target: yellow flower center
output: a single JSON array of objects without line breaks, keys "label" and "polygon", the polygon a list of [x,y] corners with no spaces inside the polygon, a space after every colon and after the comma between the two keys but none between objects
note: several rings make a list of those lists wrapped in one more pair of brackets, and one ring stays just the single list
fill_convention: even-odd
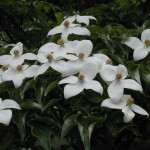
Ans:
[{"label": "yellow flower center", "polygon": [[57,42],[57,44],[63,46],[65,42],[64,41],[63,39],[59,39]]},{"label": "yellow flower center", "polygon": [[150,46],[150,40],[145,40],[144,43],[146,46]]},{"label": "yellow flower center", "polygon": [[67,27],[70,25],[70,22],[66,20],[64,23],[64,26]]},{"label": "yellow flower center", "polygon": [[82,59],[85,57],[85,54],[81,52],[81,54],[80,52],[78,56],[81,60]]},{"label": "yellow flower center", "polygon": [[23,70],[23,66],[21,65],[19,65],[15,68],[19,71],[22,71]]},{"label": "yellow flower center", "polygon": [[46,58],[50,61],[51,61],[53,57],[52,56],[51,54],[48,54]]},{"label": "yellow flower center", "polygon": [[110,59],[109,58],[106,62],[106,64],[108,64],[112,65],[112,60]]},{"label": "yellow flower center", "polygon": [[73,11],[74,16],[75,15],[80,14],[80,12],[78,11]]},{"label": "yellow flower center", "polygon": [[123,76],[119,73],[117,74],[116,75],[116,79],[121,79],[122,77]]},{"label": "yellow flower center", "polygon": [[133,104],[134,104],[134,99],[132,98],[128,98],[127,103],[128,105]]},{"label": "yellow flower center", "polygon": [[19,56],[19,51],[18,50],[14,50],[14,54],[15,56]]},{"label": "yellow flower center", "polygon": [[81,82],[82,81],[84,80],[84,75],[80,74],[79,73],[78,78]]},{"label": "yellow flower center", "polygon": [[8,65],[4,65],[0,68],[4,71],[8,70]]}]

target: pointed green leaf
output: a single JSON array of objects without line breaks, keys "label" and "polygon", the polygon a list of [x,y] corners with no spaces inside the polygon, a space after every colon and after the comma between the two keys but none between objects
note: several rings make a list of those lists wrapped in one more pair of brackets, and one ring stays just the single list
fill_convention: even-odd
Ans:
[{"label": "pointed green leaf", "polygon": [[13,120],[16,125],[17,125],[19,132],[21,136],[21,141],[23,141],[26,134],[25,124],[25,120],[27,113],[28,112],[18,111],[14,111],[13,114]]},{"label": "pointed green leaf", "polygon": [[49,107],[50,107],[59,101],[61,99],[51,99],[42,109],[42,111],[44,111]]},{"label": "pointed green leaf", "polygon": [[26,109],[42,109],[42,106],[39,104],[33,101],[27,101],[19,105],[23,108]]},{"label": "pointed green leaf", "polygon": [[74,126],[75,124],[75,119],[77,116],[77,114],[73,115],[69,117],[65,120],[63,125],[62,126],[61,135],[62,140]]},{"label": "pointed green leaf", "polygon": [[46,89],[44,95],[44,96],[48,96],[46,95],[53,90],[58,86],[58,82],[60,81],[57,80],[55,81],[54,81],[51,83],[49,85]]},{"label": "pointed green leaf", "polygon": [[27,81],[25,85],[22,87],[21,88],[20,95],[22,98],[23,99],[24,98],[24,94],[28,89],[32,88],[35,83],[35,80],[33,79],[28,81]]}]

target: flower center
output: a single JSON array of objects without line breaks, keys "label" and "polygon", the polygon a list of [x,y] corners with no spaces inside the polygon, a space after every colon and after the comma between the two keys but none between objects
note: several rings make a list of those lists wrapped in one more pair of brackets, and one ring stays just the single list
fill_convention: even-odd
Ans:
[{"label": "flower center", "polygon": [[84,75],[80,74],[79,73],[78,78],[81,82],[82,81],[84,80]]},{"label": "flower center", "polygon": [[150,46],[150,40],[145,40],[144,43],[146,46]]},{"label": "flower center", "polygon": [[64,23],[64,26],[67,27],[70,25],[70,22],[66,20]]},{"label": "flower center", "polygon": [[19,65],[15,68],[19,71],[22,71],[23,70],[23,66],[21,65]]},{"label": "flower center", "polygon": [[3,71],[4,71],[8,70],[8,66],[6,65],[4,65],[1,67]]},{"label": "flower center", "polygon": [[128,106],[129,105],[134,103],[134,99],[132,98],[128,98],[127,101]]},{"label": "flower center", "polygon": [[122,78],[122,74],[118,73],[117,75],[116,73],[116,79],[121,79]]},{"label": "flower center", "polygon": [[53,57],[52,56],[51,54],[48,54],[46,58],[50,61],[51,61]]},{"label": "flower center", "polygon": [[65,42],[64,41],[63,39],[59,39],[57,42],[57,44],[63,46]]},{"label": "flower center", "polygon": [[85,54],[81,52],[81,54],[80,52],[78,56],[81,60],[82,59],[85,57]]},{"label": "flower center", "polygon": [[80,12],[78,11],[73,11],[74,16],[75,15],[80,14]]},{"label": "flower center", "polygon": [[112,65],[112,60],[110,59],[109,58],[106,62],[106,64],[108,64]]},{"label": "flower center", "polygon": [[15,56],[19,56],[19,51],[18,50],[14,50],[14,54]]}]

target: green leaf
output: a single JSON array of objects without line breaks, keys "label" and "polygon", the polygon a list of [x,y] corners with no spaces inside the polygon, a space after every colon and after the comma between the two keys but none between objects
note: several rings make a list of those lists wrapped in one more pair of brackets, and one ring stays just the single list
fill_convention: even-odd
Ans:
[{"label": "green leaf", "polygon": [[149,91],[150,85],[150,70],[147,68],[141,65],[140,68],[140,70],[141,80],[144,81],[145,85],[146,83],[145,89],[148,89]]},{"label": "green leaf", "polygon": [[101,33],[101,29],[99,27],[95,25],[93,25],[85,27],[88,28],[92,34],[100,34]]},{"label": "green leaf", "polygon": [[75,124],[75,119],[77,116],[77,114],[73,115],[69,117],[65,120],[63,125],[62,126],[61,135],[61,139],[63,139],[74,126]]},{"label": "green leaf", "polygon": [[50,136],[53,132],[49,127],[44,125],[45,124],[39,124],[35,122],[34,124],[34,122],[30,122],[29,125],[31,126],[32,134],[38,139],[39,139],[41,145],[44,149],[45,150],[51,150],[50,137]]},{"label": "green leaf", "polygon": [[53,90],[58,86],[58,82],[60,81],[57,80],[55,81],[54,81],[51,83],[49,85],[46,89],[44,95],[44,96],[48,96],[46,95]]},{"label": "green leaf", "polygon": [[103,122],[105,119],[105,117],[99,117],[91,116],[87,116],[86,119],[87,120],[92,123],[95,122]]},{"label": "green leaf", "polygon": [[82,140],[84,145],[84,149],[86,150],[90,150],[90,140],[92,132],[96,123],[89,124],[89,123],[85,121],[83,125],[79,123],[78,124],[79,130],[81,137]]},{"label": "green leaf", "polygon": [[60,128],[61,126],[60,122],[57,121],[52,118],[48,117],[41,117],[36,114],[34,114],[34,119],[40,121],[40,122],[45,123],[51,126],[56,126]]},{"label": "green leaf", "polygon": [[63,14],[60,12],[56,12],[55,15],[56,19],[59,24],[64,20],[63,18]]},{"label": "green leaf", "polygon": [[[42,100],[42,99],[45,89],[41,84],[35,84],[34,86],[36,99],[37,100],[40,105]],[[39,87],[40,87],[40,88],[39,89]]]},{"label": "green leaf", "polygon": [[24,98],[24,94],[28,89],[32,88],[35,83],[35,80],[33,79],[28,81],[27,81],[23,87],[21,87],[20,95],[22,99]]},{"label": "green leaf", "polygon": [[25,120],[27,113],[28,112],[18,111],[14,111],[13,114],[14,112],[13,116],[13,120],[14,122],[17,126],[19,130],[19,132],[21,136],[21,141],[23,141],[25,137],[26,133],[25,124]]},{"label": "green leaf", "polygon": [[44,111],[49,107],[50,107],[56,103],[59,102],[60,99],[51,99],[42,109],[42,111]]},{"label": "green leaf", "polygon": [[13,82],[11,81],[7,81],[0,83],[0,92],[3,92],[8,91],[14,88]]},{"label": "green leaf", "polygon": [[27,101],[19,105],[23,108],[26,109],[42,109],[42,106],[39,104],[33,101]]}]

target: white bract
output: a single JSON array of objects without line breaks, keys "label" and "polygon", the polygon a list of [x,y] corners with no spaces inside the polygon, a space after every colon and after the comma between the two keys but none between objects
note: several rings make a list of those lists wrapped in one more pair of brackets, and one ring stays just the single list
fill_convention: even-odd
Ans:
[{"label": "white bract", "polygon": [[23,82],[24,79],[27,78],[34,77],[39,67],[38,65],[33,65],[29,67],[28,65],[18,65],[14,67],[12,67],[10,68],[3,73],[2,78],[3,81],[13,81],[15,88],[17,88],[21,86]]},{"label": "white bract", "polygon": [[106,65],[112,65],[112,61],[109,57],[104,54],[103,54],[97,53],[99,54],[94,54],[93,57],[95,57],[99,59],[99,63],[98,61],[100,67],[99,72],[101,71],[102,67],[104,67]]},{"label": "white bract", "polygon": [[123,65],[118,65],[118,67],[109,65],[105,66],[104,66],[101,71],[101,76],[104,81],[109,82],[110,82],[110,83],[107,90],[109,96],[115,101],[119,101],[123,94],[124,90],[124,88],[130,89],[138,91],[142,91],[142,88],[140,84],[135,81],[131,79],[125,79],[128,75],[128,73],[126,67]]},{"label": "white bract", "polygon": [[89,21],[90,19],[95,20],[96,20],[96,18],[92,16],[81,16],[79,15],[79,11],[74,11],[74,16],[66,17],[68,18],[64,20],[68,20],[70,22],[74,22],[75,20],[80,23],[85,23],[83,24],[89,25]]},{"label": "white bract", "polygon": [[134,61],[137,61],[145,58],[148,54],[150,50],[150,29],[147,29],[143,31],[141,35],[141,40],[139,40],[139,39],[135,37],[131,37],[126,41],[123,42],[123,43],[133,49],[134,49],[134,51],[133,55]]},{"label": "white bract", "polygon": [[56,35],[54,34],[63,33],[60,35],[62,36],[60,37],[66,41],[68,41],[68,35],[70,34],[85,35],[89,36],[91,35],[88,29],[83,27],[81,27],[77,24],[73,24],[67,20],[65,21],[61,24],[62,25],[56,27],[52,29],[48,32],[48,36],[51,35]]},{"label": "white bract", "polygon": [[15,46],[17,44],[7,44],[9,45],[5,45],[4,48],[10,47],[11,46]]},{"label": "white bract", "polygon": [[114,109],[122,109],[122,111],[124,114],[124,119],[123,119],[125,123],[128,123],[129,122],[134,118],[135,114],[134,112],[139,113],[137,114],[145,115],[149,117],[149,115],[144,109],[139,106],[135,104],[134,103],[134,99],[129,95],[123,95],[121,99],[116,103],[114,103],[113,99],[110,98],[103,101],[101,105],[102,107],[106,107]]},{"label": "white bract", "polygon": [[15,101],[10,99],[6,99],[2,101],[1,97],[0,99],[0,123],[2,123],[6,125],[9,125],[12,115],[12,111],[8,108],[19,109],[20,111],[21,108]]},{"label": "white bract", "polygon": [[95,77],[97,73],[98,65],[95,63],[88,63],[86,64],[82,67],[80,72],[78,76],[77,77],[75,76],[70,76],[63,79],[58,83],[61,84],[69,83],[64,88],[64,95],[65,99],[68,99],[69,98],[77,95],[85,89],[91,89],[101,94],[103,93],[103,88],[99,82],[92,79],[96,78]]},{"label": "white bract", "polygon": [[11,49],[10,54],[12,55],[6,55],[0,56],[0,65],[9,65],[14,66],[22,64],[24,61],[25,60],[36,60],[36,55],[32,53],[21,54],[23,53],[23,44],[20,42],[19,42]]},{"label": "white bract", "polygon": [[86,58],[91,54],[93,47],[93,45],[91,41],[89,40],[83,40],[79,42],[78,42],[77,46],[72,48],[71,50],[70,48],[70,53],[72,53],[76,55],[77,56],[72,55],[68,55],[66,58],[70,60],[76,60],[81,59],[82,60]]}]

